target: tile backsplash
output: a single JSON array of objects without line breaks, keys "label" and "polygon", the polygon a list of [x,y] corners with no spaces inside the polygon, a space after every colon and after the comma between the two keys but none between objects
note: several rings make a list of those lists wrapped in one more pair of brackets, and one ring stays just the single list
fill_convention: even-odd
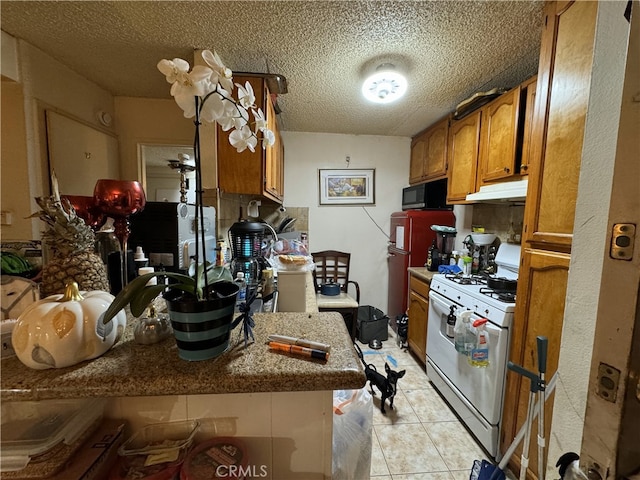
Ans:
[{"label": "tile backsplash", "polygon": [[[216,190],[206,190],[203,199],[204,204],[216,207],[217,223],[217,234],[218,238],[227,239],[227,233],[229,229],[235,222],[248,217],[248,205],[250,201],[256,199],[254,196],[248,195],[221,193],[218,199],[218,194]],[[281,208],[280,205],[261,199],[261,204],[259,207],[259,218],[266,221],[276,228],[287,218],[291,218],[295,219],[295,223],[290,228],[297,231],[305,232],[309,231],[309,207],[291,207]]]},{"label": "tile backsplash", "polygon": [[509,236],[512,226],[514,231],[518,234],[522,233],[524,214],[524,205],[516,205],[510,204],[506,205],[498,204],[473,204],[472,227],[477,226],[484,227],[487,233],[495,233],[502,243],[509,241]]}]

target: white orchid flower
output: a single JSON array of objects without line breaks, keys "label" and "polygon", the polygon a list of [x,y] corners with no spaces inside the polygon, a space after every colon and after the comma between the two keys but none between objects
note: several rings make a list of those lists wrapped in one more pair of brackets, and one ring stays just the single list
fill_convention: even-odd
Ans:
[{"label": "white orchid flower", "polygon": [[232,71],[224,65],[216,52],[212,52],[208,50],[203,50],[202,55],[205,62],[213,71],[210,78],[211,82],[215,84],[219,83],[226,91],[232,91],[233,89]]},{"label": "white orchid flower", "polygon": [[264,114],[261,108],[256,109],[252,109],[252,113],[254,117],[255,121],[255,132],[262,131],[267,128],[267,122]]},{"label": "white orchid flower", "polygon": [[174,59],[173,61],[167,60],[161,60],[156,67],[165,75],[168,82],[172,83],[170,92],[178,105],[183,110],[185,118],[192,118],[195,114],[195,101],[194,97],[199,97],[205,94],[207,87],[207,80],[211,71],[210,67],[197,66],[189,73],[189,63],[180,59]]},{"label": "white orchid flower", "polygon": [[218,121],[222,118],[225,113],[225,102],[221,96],[221,95],[216,92],[209,95],[203,102],[201,110],[201,116],[202,120],[212,123]]},{"label": "white orchid flower", "polygon": [[199,66],[195,66],[191,72],[186,74],[181,74],[176,81],[172,84],[171,93],[173,96],[189,94],[193,96],[204,96],[207,85],[207,78],[209,77],[211,70],[209,67]]},{"label": "white orchid flower", "polygon": [[275,134],[269,129],[266,128],[262,130],[263,137],[262,140],[262,146],[264,150],[267,146],[273,146],[275,142]]},{"label": "white orchid flower", "polygon": [[244,107],[240,105],[236,105],[237,113],[234,117],[236,128],[241,128],[248,124],[249,120],[249,113]]},{"label": "white orchid flower", "polygon": [[195,97],[189,94],[181,94],[174,96],[174,99],[180,108],[183,110],[185,118],[190,118],[194,117],[196,112],[195,109]]},{"label": "white orchid flower", "polygon": [[255,152],[255,148],[257,144],[257,139],[249,127],[246,125],[240,129],[237,129],[232,132],[229,137],[229,140],[232,146],[240,153],[244,151],[247,147],[251,152]]},{"label": "white orchid flower", "polygon": [[[197,65],[189,72],[189,63],[182,59],[162,60],[158,63],[157,67],[171,85],[171,93],[179,107],[183,110],[185,117],[190,118],[196,115],[196,104],[200,109],[200,118],[204,121],[219,124],[223,131],[233,130],[228,137],[230,142],[239,153],[247,149],[254,153],[258,140],[258,132],[262,132],[262,146],[265,148],[275,143],[275,135],[267,126],[266,117],[261,108],[257,108],[255,94],[251,85],[247,80],[244,86],[237,84],[238,90],[237,99],[232,96],[234,85],[231,70],[225,67],[217,53],[204,49],[202,56],[207,66]],[[254,126],[255,134],[249,126],[249,108],[255,120]]]},{"label": "white orchid flower", "polygon": [[234,128],[233,117],[231,116],[223,116],[219,118],[218,117],[217,122],[221,129],[226,132]]},{"label": "white orchid flower", "polygon": [[245,108],[249,108],[254,106],[256,100],[253,89],[250,83],[247,81],[244,87],[239,84],[235,84],[238,88],[238,100],[240,104]]},{"label": "white orchid flower", "polygon": [[168,60],[164,59],[160,61],[157,65],[157,67],[161,73],[163,73],[166,77],[166,81],[173,84],[177,81],[180,81],[181,76],[187,75],[190,67],[188,62],[180,58],[176,58],[172,60]]},{"label": "white orchid flower", "polygon": [[[232,99],[224,99],[223,97],[224,110],[221,116],[216,120],[224,132],[233,129],[241,128],[248,122],[242,117],[244,109]],[[246,115],[246,111],[244,111],[244,115]]]}]

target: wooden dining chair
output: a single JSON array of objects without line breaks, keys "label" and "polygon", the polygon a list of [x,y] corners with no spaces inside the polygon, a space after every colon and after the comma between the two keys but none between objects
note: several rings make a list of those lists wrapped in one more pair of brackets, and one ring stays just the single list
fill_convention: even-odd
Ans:
[{"label": "wooden dining chair", "polygon": [[[319,311],[335,311],[341,313],[348,328],[352,341],[355,340],[358,315],[358,309],[360,301],[360,288],[357,282],[349,279],[350,253],[331,250],[311,253],[315,266],[313,274],[316,299]],[[331,282],[340,285],[340,295],[322,295],[321,290],[322,285]],[[349,293],[349,285],[353,286],[352,291],[355,291],[355,297]]]}]

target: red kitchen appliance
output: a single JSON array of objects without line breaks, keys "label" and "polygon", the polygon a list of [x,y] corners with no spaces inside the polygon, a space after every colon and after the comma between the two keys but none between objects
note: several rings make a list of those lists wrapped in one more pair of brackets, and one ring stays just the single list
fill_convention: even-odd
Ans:
[{"label": "red kitchen appliance", "polygon": [[431,229],[431,225],[455,226],[455,216],[451,210],[407,210],[400,212],[392,213],[390,221],[390,239],[388,249],[388,304],[387,311],[392,328],[396,330],[395,318],[406,312],[408,299],[408,275],[407,268],[412,267],[424,267],[426,260],[428,248],[436,237],[436,233]]}]

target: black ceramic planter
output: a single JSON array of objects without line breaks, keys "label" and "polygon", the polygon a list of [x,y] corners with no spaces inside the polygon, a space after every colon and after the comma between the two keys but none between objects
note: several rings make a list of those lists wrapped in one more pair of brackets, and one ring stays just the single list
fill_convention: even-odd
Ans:
[{"label": "black ceramic planter", "polygon": [[228,347],[230,335],[230,325],[233,320],[236,298],[239,288],[234,282],[219,282],[209,287],[219,293],[219,298],[205,301],[198,301],[192,296],[179,291],[169,291],[164,295],[175,336],[180,358],[190,361],[196,361],[214,358],[222,354]]}]

